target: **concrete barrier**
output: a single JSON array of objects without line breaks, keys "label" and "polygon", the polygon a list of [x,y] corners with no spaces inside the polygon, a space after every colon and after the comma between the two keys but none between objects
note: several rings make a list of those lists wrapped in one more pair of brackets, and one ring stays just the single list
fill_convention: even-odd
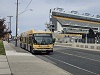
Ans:
[{"label": "concrete barrier", "polygon": [[56,42],[55,45],[62,45],[67,47],[76,48],[88,50],[96,51],[100,51],[100,44],[96,44],[84,43],[60,43]]}]

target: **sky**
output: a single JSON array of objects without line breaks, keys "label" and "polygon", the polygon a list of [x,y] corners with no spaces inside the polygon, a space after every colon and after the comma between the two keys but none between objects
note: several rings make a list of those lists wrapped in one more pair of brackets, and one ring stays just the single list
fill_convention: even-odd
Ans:
[{"label": "sky", "polygon": [[[73,10],[76,11],[78,11],[79,14],[86,13],[90,13],[92,15],[100,15],[100,0],[32,0],[18,0],[19,2],[18,9],[18,13],[20,13],[24,11],[26,7],[27,7],[26,11],[23,13],[19,15],[18,16],[18,34],[19,36],[21,32],[25,32],[25,31],[33,29],[40,30],[44,30],[46,29],[45,24],[47,22],[49,22],[49,13],[50,9],[57,8],[57,7],[62,8],[65,10],[63,11],[69,12]],[[11,19],[11,25],[12,35],[15,36],[16,30],[16,4],[17,0],[0,0],[0,19],[5,18],[6,20],[5,22],[7,27],[8,27],[9,17],[6,16],[14,16]],[[34,11],[30,11],[31,8]],[[30,1],[32,2],[29,4]],[[29,5],[28,7],[28,3]]]}]

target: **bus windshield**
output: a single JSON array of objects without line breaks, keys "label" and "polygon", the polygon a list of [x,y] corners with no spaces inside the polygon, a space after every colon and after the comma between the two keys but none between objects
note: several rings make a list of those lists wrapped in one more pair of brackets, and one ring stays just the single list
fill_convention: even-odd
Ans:
[{"label": "bus windshield", "polygon": [[33,43],[35,44],[42,45],[53,44],[52,38],[52,34],[34,34],[33,37]]}]

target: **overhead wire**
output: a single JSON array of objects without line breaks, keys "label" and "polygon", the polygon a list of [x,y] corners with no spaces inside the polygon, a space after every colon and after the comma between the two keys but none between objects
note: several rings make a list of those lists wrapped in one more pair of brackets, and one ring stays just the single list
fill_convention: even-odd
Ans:
[{"label": "overhead wire", "polygon": [[30,4],[31,4],[32,0],[30,0],[30,1],[23,12],[26,11]]},{"label": "overhead wire", "polygon": [[31,0],[30,1],[24,10],[23,12],[22,10],[22,12],[17,15],[19,15],[25,12],[31,3],[33,1]]}]

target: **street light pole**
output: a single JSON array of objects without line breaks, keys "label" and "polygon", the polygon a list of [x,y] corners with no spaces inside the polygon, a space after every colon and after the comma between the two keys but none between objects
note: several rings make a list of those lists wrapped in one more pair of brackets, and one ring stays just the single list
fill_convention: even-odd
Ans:
[{"label": "street light pole", "polygon": [[[18,30],[18,15],[19,15],[25,12],[26,10],[19,14],[18,13],[18,3],[19,5],[18,1],[19,0],[17,0],[16,13],[16,36],[15,45],[17,48],[17,42]],[[34,11],[32,9],[29,10]]]},{"label": "street light pole", "polygon": [[16,13],[16,38],[15,45],[17,48],[17,41],[18,29],[18,0],[17,0],[17,4]]}]

